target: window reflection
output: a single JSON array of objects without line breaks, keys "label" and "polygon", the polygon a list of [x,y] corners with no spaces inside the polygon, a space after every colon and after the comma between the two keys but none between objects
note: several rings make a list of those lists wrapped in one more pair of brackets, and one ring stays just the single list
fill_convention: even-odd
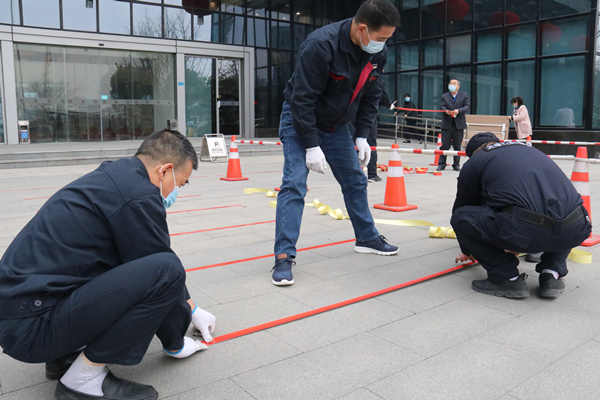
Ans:
[{"label": "window reflection", "polygon": [[265,17],[269,17],[269,14],[267,10],[269,0],[247,0],[247,15],[252,16]]},{"label": "window reflection", "polygon": [[271,18],[276,19],[287,21],[290,22],[290,4],[289,0],[271,0],[271,7],[270,5],[271,13]]},{"label": "window reflection", "polygon": [[535,73],[535,60],[528,61],[512,62],[507,64],[507,77],[505,83],[507,97],[506,110],[508,110],[507,114],[512,110],[512,106],[510,100],[515,97],[522,97],[529,110],[530,117],[533,118],[534,114],[533,107],[535,103],[534,95]]},{"label": "window reflection", "polygon": [[583,114],[585,79],[585,56],[576,56],[574,57],[562,57],[542,60],[541,65],[540,121],[541,126],[554,126],[570,128],[583,126]]},{"label": "window reflection", "polygon": [[187,40],[191,40],[192,37],[191,32],[191,27],[192,21],[191,14],[182,9],[165,7],[164,10],[164,34],[165,38]]},{"label": "window reflection", "polygon": [[[540,32],[542,45],[541,54],[545,55],[562,54],[588,51],[590,46],[590,38],[588,35],[588,18],[582,18],[563,20],[550,23],[545,23],[540,25]],[[593,37],[591,42],[593,46]]]},{"label": "window reflection", "polygon": [[221,11],[231,13],[243,14],[244,12],[244,8],[243,6],[244,0],[221,0]]},{"label": "window reflection", "polygon": [[19,1],[17,0],[0,0],[0,24],[11,24],[18,25],[20,24]]},{"label": "window reflection", "polygon": [[58,0],[22,0],[23,18],[23,22],[25,26],[51,28],[60,29],[59,1]]},{"label": "window reflection", "polygon": [[399,45],[400,51],[400,58],[398,62],[398,70],[404,70],[417,69],[419,65],[419,46],[417,42],[412,44],[403,44]]},{"label": "window reflection", "polygon": [[424,42],[424,57],[423,62],[425,67],[429,66],[442,65],[443,63],[443,51],[444,39],[435,39]]},{"label": "window reflection", "polygon": [[451,37],[447,38],[446,49],[446,64],[456,64],[471,63],[471,35],[464,35],[466,36]]},{"label": "window reflection", "polygon": [[15,60],[18,118],[30,121],[31,136],[32,142],[120,140],[141,138],[164,127],[167,119],[174,117],[174,75],[172,54],[107,50],[23,44],[15,43]]},{"label": "window reflection", "polygon": [[502,35],[500,31],[487,31],[477,35],[476,54],[476,58],[477,62],[498,61],[502,59]]},{"label": "window reflection", "polygon": [[92,7],[87,7],[88,4],[79,0],[62,0],[63,23],[64,29],[97,32],[96,15],[96,4],[92,1],[89,5]]},{"label": "window reflection", "polygon": [[401,25],[397,30],[398,40],[410,40],[419,38],[419,0],[399,0],[398,9],[401,13],[401,17],[402,21]]},{"label": "window reflection", "polygon": [[269,47],[269,26],[266,20],[258,18],[247,18],[248,28],[248,46]]},{"label": "window reflection", "polygon": [[[421,84],[423,97],[422,102],[422,109],[439,109],[440,101],[440,96],[444,93],[445,89],[444,76],[442,70],[438,69],[439,70],[429,70],[421,72]],[[404,83],[405,76],[410,78],[413,74],[401,74],[401,79],[400,83],[404,86],[400,87],[398,93],[401,93],[404,89],[402,88],[408,85]],[[405,91],[411,93],[411,97],[414,96],[415,90],[410,91]]]},{"label": "window reflection", "polygon": [[[407,93],[411,94],[411,99],[418,108],[419,100],[419,85],[418,72],[414,71],[416,72],[411,72],[399,74],[399,78],[397,88],[397,96],[394,98],[398,100],[399,104],[403,104],[404,98],[403,96]],[[436,81],[436,72],[433,72],[432,75],[423,80],[432,88],[432,85],[437,86]],[[439,106],[439,97],[437,103]],[[429,80],[425,80],[428,78]]]},{"label": "window reflection", "polygon": [[506,8],[507,12],[506,23],[508,25],[514,23],[522,22],[531,21],[535,20],[537,16],[538,4],[538,0],[506,0]]},{"label": "window reflection", "polygon": [[[499,115],[501,112],[501,69],[501,64],[493,64],[489,65],[482,65],[477,67],[475,79],[476,87],[476,96],[471,96],[472,100],[472,113],[486,115]],[[461,91],[463,89],[461,84]]]},{"label": "window reflection", "polygon": [[536,34],[536,27],[531,25],[529,26],[520,26],[517,30],[508,30],[508,59],[531,57],[535,56]]},{"label": "window reflection", "polygon": [[311,0],[295,0],[293,4],[294,6],[294,21],[306,24],[314,24],[313,1]]},{"label": "window reflection", "polygon": [[245,36],[245,20],[243,16],[239,16],[228,14],[221,14],[221,25],[223,37],[222,39],[222,43],[243,45]]},{"label": "window reflection", "polygon": [[161,7],[153,6],[151,5],[139,4],[133,3],[133,34],[137,36],[156,37],[162,37],[162,14]]},{"label": "window reflection", "polygon": [[216,127],[214,123],[215,108],[216,104],[213,100],[216,96],[216,88],[214,83],[215,73],[215,60],[211,58],[199,57],[185,57],[185,75],[186,83],[185,87],[186,103],[186,136],[191,137],[202,136],[207,133],[212,133],[216,132]]},{"label": "window reflection", "polygon": [[591,0],[569,1],[546,1],[542,0],[540,3],[540,18],[548,18],[579,13],[588,12],[591,8]]},{"label": "window reflection", "polygon": [[98,0],[100,32],[106,33],[127,34],[131,34],[131,23],[130,19],[131,11],[131,4],[127,2],[120,2],[112,0]]}]

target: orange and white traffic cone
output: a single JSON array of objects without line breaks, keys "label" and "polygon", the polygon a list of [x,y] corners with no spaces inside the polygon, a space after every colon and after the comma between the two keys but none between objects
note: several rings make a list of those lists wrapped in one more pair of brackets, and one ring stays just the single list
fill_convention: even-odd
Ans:
[{"label": "orange and white traffic cone", "polygon": [[527,136],[526,141],[526,145],[530,147],[532,147],[531,138],[531,136]]},{"label": "orange and white traffic cone", "polygon": [[393,144],[390,156],[390,161],[388,165],[388,174],[386,180],[386,190],[383,204],[375,204],[373,208],[397,212],[412,210],[417,209],[416,205],[407,204],[407,199],[401,158],[398,144]]},{"label": "orange and white traffic cone", "polygon": [[[587,159],[588,157],[586,147],[579,147],[576,154],[576,158],[573,169],[571,180],[577,191],[583,199],[583,204],[587,211],[591,221],[591,212],[590,189],[588,169],[588,163],[577,159]],[[592,246],[600,243],[600,235],[595,235],[591,233],[589,237],[580,245],[585,246]]]},{"label": "orange and white traffic cone", "polygon": [[235,142],[237,136],[232,136],[231,140],[227,173],[226,177],[221,177],[220,180],[231,181],[236,181],[247,180],[250,178],[242,177],[241,167],[237,145]]},{"label": "orange and white traffic cone", "polygon": [[[438,154],[436,154],[434,159],[434,163],[429,164],[432,166],[437,166],[439,163],[439,159],[440,155]],[[437,149],[438,150],[440,150],[442,145],[441,134],[438,134]],[[447,165],[449,165],[448,163]]]}]

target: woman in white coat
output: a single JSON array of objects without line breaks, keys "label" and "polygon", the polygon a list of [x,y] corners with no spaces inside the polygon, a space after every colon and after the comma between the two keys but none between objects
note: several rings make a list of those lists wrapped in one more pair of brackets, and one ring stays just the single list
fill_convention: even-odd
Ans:
[{"label": "woman in white coat", "polygon": [[517,136],[518,139],[524,139],[531,135],[531,124],[527,108],[523,105],[523,99],[520,97],[515,97],[511,100],[514,110],[513,115],[508,117],[509,121],[514,122]]}]

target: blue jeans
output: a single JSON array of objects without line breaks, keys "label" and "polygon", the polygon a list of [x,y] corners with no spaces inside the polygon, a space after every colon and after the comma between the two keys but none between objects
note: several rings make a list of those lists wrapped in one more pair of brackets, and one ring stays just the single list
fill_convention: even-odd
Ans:
[{"label": "blue jeans", "polygon": [[[276,220],[275,255],[284,254],[295,256],[305,202],[304,198],[307,192],[307,179],[309,171],[306,165],[306,151],[292,123],[292,113],[288,103],[284,102],[280,123],[279,134],[284,150],[284,173],[280,192],[277,198]],[[375,227],[369,208],[367,194],[367,179],[359,163],[356,150],[347,125],[334,131],[319,131],[319,140],[320,146],[335,177],[341,187],[345,203],[355,234],[355,238],[359,241],[370,241],[379,237],[379,233]]]}]

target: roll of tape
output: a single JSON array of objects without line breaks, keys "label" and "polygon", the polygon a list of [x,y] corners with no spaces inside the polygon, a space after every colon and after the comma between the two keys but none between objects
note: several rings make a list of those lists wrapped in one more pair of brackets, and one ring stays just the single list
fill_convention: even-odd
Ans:
[{"label": "roll of tape", "polygon": [[578,249],[572,249],[568,257],[568,259],[574,262],[584,264],[591,264],[592,262],[592,254],[588,252]]}]

